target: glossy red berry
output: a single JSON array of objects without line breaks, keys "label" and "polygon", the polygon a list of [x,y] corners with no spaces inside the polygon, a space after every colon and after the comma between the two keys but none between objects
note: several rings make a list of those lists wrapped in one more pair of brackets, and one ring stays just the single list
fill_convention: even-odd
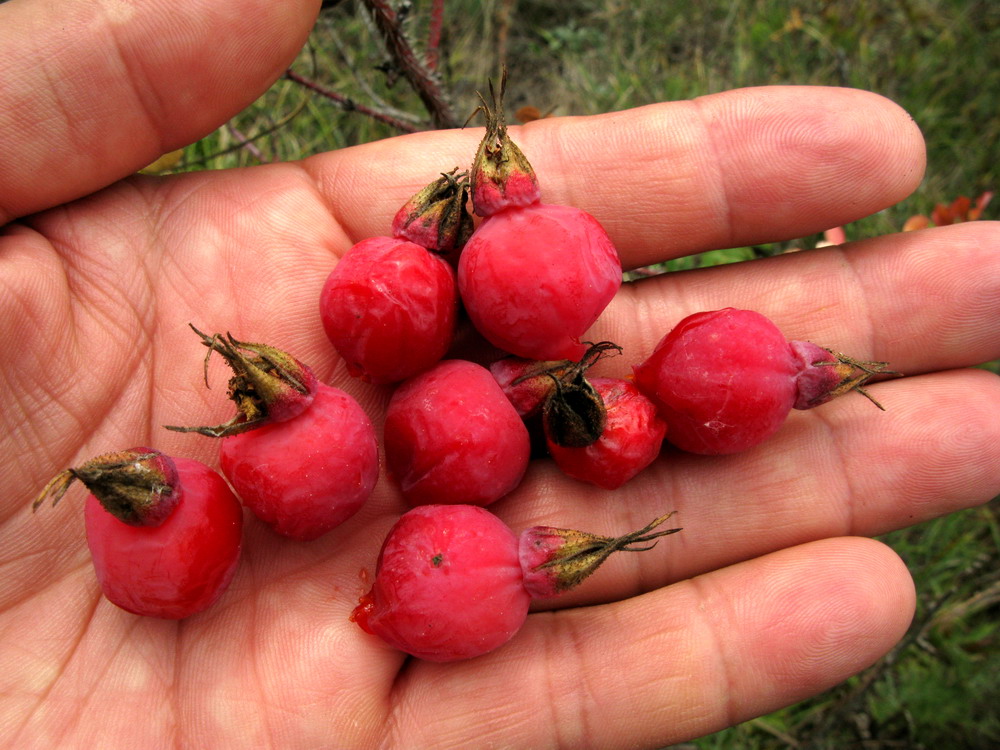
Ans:
[{"label": "glossy red berry", "polygon": [[237,416],[225,423],[210,427],[168,427],[175,431],[194,432],[221,439],[220,466],[247,508],[281,535],[304,541],[319,537],[345,521],[357,511],[373,491],[378,475],[378,448],[374,428],[360,405],[346,392],[319,382],[308,367],[287,353],[269,346],[238,341],[231,336],[199,334],[205,347],[222,355],[234,372],[228,393],[238,408]]},{"label": "glossy red berry", "polygon": [[523,585],[516,535],[495,516],[480,507],[464,505],[428,505],[412,509],[401,517],[384,540],[378,559],[374,584],[351,616],[364,630],[378,636],[399,650],[429,661],[448,661],[469,658],[484,654],[507,642],[522,625],[527,616],[530,598]]},{"label": "glossy red berry", "polygon": [[376,237],[360,241],[343,256],[325,282],[320,298],[320,313],[324,330],[342,358],[351,375],[378,384],[397,382],[425,370],[443,357],[453,339],[457,310],[457,293],[454,270],[444,259],[407,240],[387,237]]},{"label": "glossy red berry", "polygon": [[525,622],[531,598],[554,596],[580,583],[616,551],[639,551],[651,549],[657,538],[681,530],[651,531],[671,516],[667,514],[641,530],[618,537],[606,537],[573,530],[536,526],[516,536],[500,519],[476,505],[424,505],[409,511],[390,529],[379,554],[373,586],[360,600],[351,617],[360,627],[401,651],[423,659],[442,662],[475,657],[489,652],[509,641]]},{"label": "glossy red berry", "polygon": [[625,380],[612,378],[592,378],[588,381],[603,401],[606,417],[603,429],[597,440],[589,445],[581,447],[564,446],[548,439],[548,451],[559,468],[569,476],[606,489],[617,489],[648,466],[659,454],[667,426],[657,414],[655,405],[638,390],[634,383]]},{"label": "glossy red berry", "polygon": [[716,311],[697,313],[684,319],[660,341],[651,356],[634,368],[636,384],[655,404],[668,425],[667,441],[686,451],[704,454],[730,454],[761,443],[778,430],[792,408],[809,409],[853,389],[869,397],[863,386],[876,373],[896,374],[887,370],[885,362],[860,362],[805,341],[788,341],[776,326],[761,314],[751,311],[728,308]]},{"label": "glossy red berry", "polygon": [[[90,491],[84,508],[87,539],[100,589],[108,600],[131,613],[177,620],[201,612],[215,602],[230,584],[238,564],[241,548],[242,508],[223,478],[202,463],[187,458],[171,458],[149,448],[137,448],[99,457],[57,476],[35,504],[51,495],[56,503],[74,479],[83,482]],[[146,513],[144,509],[168,508],[167,513]]]},{"label": "glossy red berry", "polygon": [[486,505],[505,495],[516,487],[525,473],[530,455],[530,443],[527,431],[519,416],[487,369],[477,364],[462,360],[444,360],[429,370],[401,384],[392,396],[387,409],[384,436],[387,467],[409,503],[413,505],[451,503]]}]

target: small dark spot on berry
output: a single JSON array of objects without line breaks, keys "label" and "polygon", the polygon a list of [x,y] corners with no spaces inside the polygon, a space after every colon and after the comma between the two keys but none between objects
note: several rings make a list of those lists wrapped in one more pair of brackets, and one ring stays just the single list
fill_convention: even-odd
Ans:
[{"label": "small dark spot on berry", "polygon": [[442,564],[443,556],[440,552],[431,558],[431,562],[434,567],[438,567]]}]

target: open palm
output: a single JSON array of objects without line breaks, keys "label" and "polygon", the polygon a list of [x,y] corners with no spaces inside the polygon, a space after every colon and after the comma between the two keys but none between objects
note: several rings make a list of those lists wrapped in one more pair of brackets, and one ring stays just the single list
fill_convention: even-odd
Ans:
[{"label": "open palm", "polygon": [[[623,345],[624,356],[601,362],[602,373],[624,375],[674,323],[691,312],[728,306],[756,309],[774,319],[789,338],[809,339],[863,359],[886,360],[910,377],[871,386],[887,412],[854,395],[792,417],[770,442],[736,457],[706,458],[666,451],[644,474],[613,494],[566,479],[546,460],[533,463],[521,487],[492,508],[517,531],[536,522],[618,534],[674,509],[684,530],[643,555],[620,555],[578,589],[533,614],[513,642],[477,660],[441,665],[409,660],[347,620],[372,571],[382,536],[406,506],[384,473],[370,502],[343,526],[310,544],[285,540],[248,515],[242,562],[231,588],[211,610],[177,623],[133,616],[101,599],[85,543],[79,493],[32,516],[30,502],[51,474],[103,452],[144,444],[217,465],[217,442],[166,431],[162,424],[215,424],[231,416],[221,362],[209,367],[210,391],[202,379],[203,349],[187,324],[281,347],[311,365],[321,379],[355,395],[380,429],[389,390],[351,380],[322,333],[318,291],[338,256],[363,237],[386,233],[393,211],[436,174],[471,161],[481,130],[423,133],[318,156],[293,164],[164,178],[130,177],[93,192],[230,115],[279,73],[307,33],[309,4],[236,3],[173,45],[175,58],[155,60],[140,35],[167,28],[182,2],[144,19],[114,19],[124,66],[98,55],[97,37],[73,39],[93,67],[84,87],[122,76],[141,97],[111,96],[106,109],[44,129],[61,105],[24,71],[20,84],[36,86],[30,120],[3,120],[0,222],[26,215],[0,229],[0,576],[0,735],[15,747],[571,747],[656,746],[703,734],[814,694],[872,663],[900,637],[912,615],[913,593],[906,569],[889,549],[865,537],[985,501],[1000,490],[1000,380],[986,372],[961,368],[1000,356],[1000,266],[996,225],[976,223],[646,280],[623,288],[591,334]],[[603,221],[629,268],[711,248],[804,236],[878,211],[905,196],[922,177],[923,145],[915,125],[889,101],[859,91],[773,88],[741,91],[596,117],[546,119],[514,133],[542,180],[543,201],[579,205]],[[0,28],[31,28],[32,3],[0,7]],[[58,29],[32,43],[59,46]],[[59,60],[38,81],[59,79]],[[24,57],[0,54],[8,68]],[[99,136],[83,156],[78,144]],[[11,49],[25,36],[0,40]]]}]

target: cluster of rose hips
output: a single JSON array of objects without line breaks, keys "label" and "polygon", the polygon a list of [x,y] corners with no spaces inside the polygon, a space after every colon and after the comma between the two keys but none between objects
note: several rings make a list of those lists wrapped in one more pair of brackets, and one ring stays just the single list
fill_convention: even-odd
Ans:
[{"label": "cluster of rose hips", "polygon": [[[567,475],[612,491],[654,462],[665,439],[683,451],[721,455],[753,447],[777,431],[791,409],[808,409],[865,384],[886,363],[862,363],[807,342],[787,341],[775,325],[758,313],[730,308],[688,316],[670,331],[628,379],[586,377],[592,364],[622,349],[611,342],[580,342],[619,289],[623,273],[616,249],[596,219],[579,209],[542,203],[535,171],[508,135],[502,109],[503,84],[482,107],[488,125],[470,171],[444,173],[404,205],[392,222],[392,236],[368,238],[354,245],[333,268],[320,295],[323,328],[353,377],[393,388],[382,436],[387,473],[413,509],[401,516],[382,544],[373,585],[351,615],[360,627],[407,653],[439,662],[476,656],[504,644],[525,621],[531,598],[553,596],[579,583],[615,551],[638,551],[677,529],[655,530],[671,513],[638,530],[615,538],[550,527],[534,527],[517,535],[484,507],[508,494],[521,482],[532,456],[543,449]],[[204,345],[231,366],[230,394],[237,416],[213,427],[169,427],[219,438],[222,477],[202,464],[143,447],[105,455],[55,476],[36,501],[59,500],[74,480],[87,486],[86,530],[98,580],[107,599],[133,613],[179,619],[203,610],[220,596],[234,575],[241,549],[242,504],[281,535],[300,541],[316,539],[351,517],[371,495],[380,473],[376,432],[361,406],[345,392],[318,381],[310,368],[279,348],[196,331]],[[487,365],[448,357],[462,309],[478,333],[507,354]],[[465,208],[470,199],[479,227]]]}]

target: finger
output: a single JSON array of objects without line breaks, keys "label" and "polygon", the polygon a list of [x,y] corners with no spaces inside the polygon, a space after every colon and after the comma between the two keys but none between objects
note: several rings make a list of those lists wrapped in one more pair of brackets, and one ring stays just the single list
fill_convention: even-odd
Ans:
[{"label": "finger", "polygon": [[691,455],[668,449],[638,477],[612,493],[562,479],[551,462],[534,462],[524,483],[511,495],[491,507],[516,531],[541,523],[612,536],[635,530],[668,511],[678,512],[668,523],[683,530],[661,540],[653,550],[633,554],[617,553],[579,587],[555,599],[537,602],[542,607],[566,607],[613,600],[797,544],[842,535],[876,535],[990,501],[1000,493],[1000,378],[981,370],[962,370],[888,382],[875,386],[888,409],[882,413],[859,395],[845,396],[809,412],[794,412],[776,435],[763,444],[739,454],[717,457]]},{"label": "finger", "polygon": [[[550,117],[510,131],[538,172],[544,202],[573,204],[594,214],[611,233],[626,267],[640,266],[701,250],[799,237],[858,219],[898,202],[917,186],[925,168],[924,146],[918,128],[904,111],[887,99],[859,90],[810,87],[768,87],[733,91],[684,102],[656,105],[593,117]],[[482,131],[423,133],[315,157],[307,163],[326,195],[347,194],[339,216],[355,239],[384,233],[393,214],[408,196],[440,172],[469,165]]]},{"label": "finger", "polygon": [[245,107],[279,76],[303,44],[319,7],[315,0],[276,3],[265,0],[243,0],[208,4],[191,0],[134,5],[113,1],[74,0],[60,3],[29,2],[0,5],[0,103],[0,165],[0,226],[15,217],[84,195],[138,169],[161,154],[196,140]]},{"label": "finger", "polygon": [[1000,222],[971,222],[966,224],[876,238],[835,248],[811,250],[750,262],[664,275],[625,286],[586,337],[590,340],[611,340],[623,347],[626,355],[602,361],[594,373],[623,376],[631,372],[631,366],[649,355],[662,337],[689,313],[731,307],[754,310],[772,319],[788,340],[808,340],[861,360],[890,362],[893,369],[909,374],[980,364],[1000,357],[1000,256],[995,249],[1000,233]]},{"label": "finger", "polygon": [[519,747],[659,747],[709,733],[819,693],[873,663],[903,636],[912,616],[915,594],[906,568],[890,549],[870,540],[848,538],[827,540],[786,550],[613,605],[531,615],[526,625],[510,644],[480,659],[445,665],[416,662],[395,684],[395,722],[389,725],[400,745],[458,747],[474,728],[477,744]]}]

